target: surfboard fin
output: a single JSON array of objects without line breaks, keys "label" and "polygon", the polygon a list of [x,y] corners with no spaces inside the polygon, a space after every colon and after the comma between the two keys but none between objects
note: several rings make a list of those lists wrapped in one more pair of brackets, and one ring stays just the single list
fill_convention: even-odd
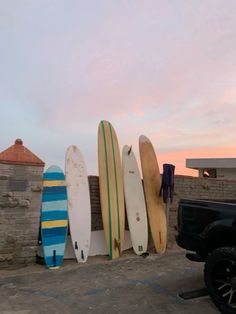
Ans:
[{"label": "surfboard fin", "polygon": [[132,145],[131,145],[128,151],[128,154],[129,156],[132,150]]},{"label": "surfboard fin", "polygon": [[55,267],[56,265],[56,250],[53,250],[53,263]]},{"label": "surfboard fin", "polygon": [[78,245],[76,240],[75,243],[75,249],[78,250]]},{"label": "surfboard fin", "polygon": [[121,246],[120,241],[119,241],[116,239],[114,239],[114,246],[116,250],[117,248],[119,252],[119,256],[121,253]]},{"label": "surfboard fin", "polygon": [[84,254],[82,249],[81,252],[81,259],[84,260]]}]

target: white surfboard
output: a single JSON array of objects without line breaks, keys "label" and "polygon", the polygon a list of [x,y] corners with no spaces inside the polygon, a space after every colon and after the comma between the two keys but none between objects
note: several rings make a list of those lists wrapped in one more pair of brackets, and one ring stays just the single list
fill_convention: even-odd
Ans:
[{"label": "white surfboard", "polygon": [[142,182],[137,162],[134,154],[131,147],[125,145],[123,148],[122,155],[123,177],[126,208],[127,216],[131,238],[132,243],[134,251],[137,255],[141,255],[147,251],[148,239],[148,228],[146,207],[144,194]]},{"label": "white surfboard", "polygon": [[91,209],[88,178],[87,172],[84,160],[82,155],[78,148],[74,145],[71,145],[66,152],[65,169],[66,179],[68,198],[68,207],[69,221],[70,231],[72,242],[76,257],[78,262],[86,262],[89,253],[91,234]]}]

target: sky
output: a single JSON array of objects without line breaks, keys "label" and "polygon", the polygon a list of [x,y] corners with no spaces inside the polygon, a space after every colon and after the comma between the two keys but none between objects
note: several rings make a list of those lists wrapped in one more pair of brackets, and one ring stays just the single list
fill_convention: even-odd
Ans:
[{"label": "sky", "polygon": [[161,172],[163,163],[175,164],[177,174],[197,175],[196,171],[185,168],[185,158],[201,158],[236,157],[236,0],[230,0],[92,0],[39,0],[12,0],[6,1],[0,0],[0,106],[1,112],[0,135],[0,152],[12,145],[16,138],[21,138],[26,146],[46,163],[46,167],[54,163],[64,168],[65,151],[70,144],[77,145],[83,154],[87,165],[88,175],[98,174],[97,147],[97,134],[99,122],[104,119],[110,121],[116,130],[121,150],[124,144],[132,145],[139,162],[138,138],[142,134],[147,136],[153,144]]}]

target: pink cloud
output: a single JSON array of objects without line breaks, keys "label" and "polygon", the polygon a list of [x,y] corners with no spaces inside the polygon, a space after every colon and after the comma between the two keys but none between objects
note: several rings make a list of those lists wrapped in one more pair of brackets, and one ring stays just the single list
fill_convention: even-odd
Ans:
[{"label": "pink cloud", "polygon": [[[16,103],[28,104],[22,106],[22,124],[26,122],[24,112],[34,111],[39,121],[37,137],[43,144],[47,142],[53,152],[59,151],[63,145],[71,144],[71,140],[86,143],[91,153],[90,159],[96,164],[96,143],[98,122],[102,119],[110,120],[116,129],[121,145],[131,144],[138,153],[138,138],[140,134],[145,134],[151,139],[161,161],[176,163],[178,171],[184,171],[184,161],[191,153],[193,158],[205,156],[205,152],[214,158],[222,147],[221,153],[231,154],[233,149],[232,144],[236,142],[236,125],[234,121],[236,114],[236,69],[235,56],[236,44],[235,1],[229,1],[224,5],[219,1],[208,0],[201,4],[192,2],[166,2],[150,1],[148,6],[146,2],[134,1],[123,1],[103,7],[99,5],[91,11],[88,3],[80,12],[81,5],[73,3],[70,8],[64,3],[57,7],[57,14],[53,15],[55,3],[49,6],[36,2],[29,6],[9,6],[0,22],[7,44],[1,52],[3,62],[0,76],[1,104]],[[27,134],[35,133],[33,127]],[[36,118],[30,122],[35,125]],[[41,21],[42,15],[46,21]]]}]

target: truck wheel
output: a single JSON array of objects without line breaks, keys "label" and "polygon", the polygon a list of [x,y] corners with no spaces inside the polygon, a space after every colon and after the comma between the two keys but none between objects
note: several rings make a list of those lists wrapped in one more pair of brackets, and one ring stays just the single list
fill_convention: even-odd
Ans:
[{"label": "truck wheel", "polygon": [[215,250],[209,255],[207,259],[205,264],[204,275],[205,282],[210,296],[215,304],[223,314],[231,314],[236,313],[236,247],[223,247]]}]

